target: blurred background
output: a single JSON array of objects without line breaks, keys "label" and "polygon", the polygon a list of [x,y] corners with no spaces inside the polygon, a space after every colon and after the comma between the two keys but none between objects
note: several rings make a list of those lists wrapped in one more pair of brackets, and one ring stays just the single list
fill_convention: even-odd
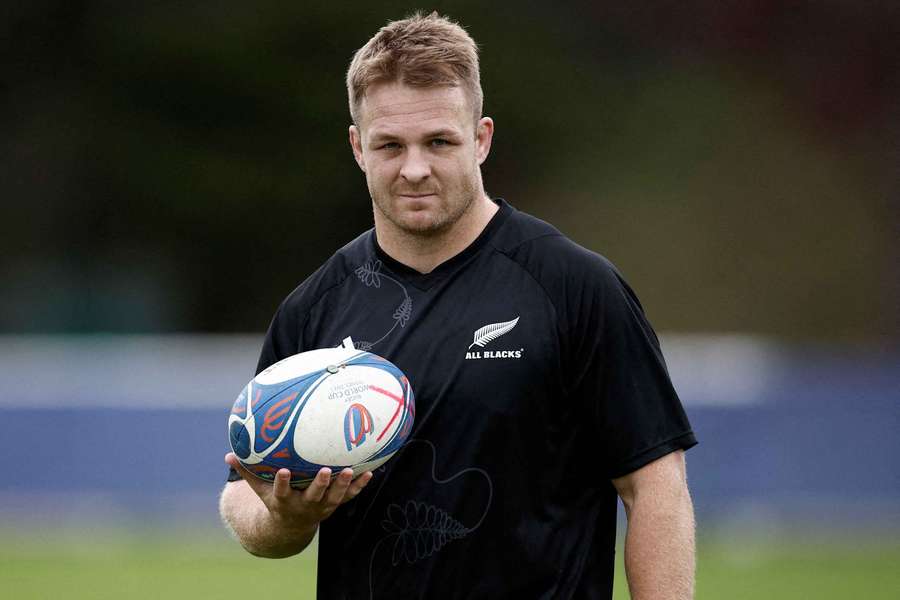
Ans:
[{"label": "blurred background", "polygon": [[[6,419],[0,441],[6,475],[0,482],[0,586],[18,598],[217,598],[257,589],[260,574],[273,592],[312,597],[315,552],[285,561],[266,561],[245,555],[217,523],[216,500],[224,478],[225,422],[233,398],[252,375],[261,338],[279,301],[335,250],[371,225],[370,199],[347,145],[348,112],[343,77],[353,52],[385,22],[434,8],[464,24],[481,47],[485,111],[497,123],[493,150],[483,169],[487,191],[541,218],[616,263],[636,290],[660,335],[672,375],[701,443],[687,454],[699,534],[698,598],[895,598],[900,585],[900,252],[897,241],[900,212],[900,4],[843,0],[808,3],[767,0],[622,3],[371,2],[359,5],[288,2],[129,2],[37,0],[0,7],[0,406]],[[620,569],[616,598],[628,597]]]}]

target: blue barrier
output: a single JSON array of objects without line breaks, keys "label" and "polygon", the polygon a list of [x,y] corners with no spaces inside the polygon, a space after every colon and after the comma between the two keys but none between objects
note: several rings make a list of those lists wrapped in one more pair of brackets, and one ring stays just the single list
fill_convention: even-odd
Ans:
[{"label": "blue barrier", "polygon": [[[690,380],[684,356],[669,365],[701,444],[688,453],[688,474],[699,519],[739,519],[751,507],[764,507],[765,514],[792,519],[850,522],[857,520],[900,527],[900,434],[900,373],[895,356],[781,350],[775,363],[752,387],[753,398],[727,399],[718,405],[712,397],[696,400],[710,389]],[[230,405],[241,386],[237,383],[222,399],[206,399],[198,406],[150,405],[126,401],[121,409],[83,397],[29,406],[6,397],[0,403],[5,418],[0,448],[6,459],[0,485],[0,519],[14,519],[34,510],[66,512],[71,498],[100,498],[98,513],[113,507],[121,517],[170,514],[214,524],[216,499],[227,471],[221,459],[227,447],[225,423]],[[90,511],[89,501],[79,503],[80,514]],[[246,375],[240,373],[230,376],[240,382]],[[8,368],[2,377],[12,377]]]}]

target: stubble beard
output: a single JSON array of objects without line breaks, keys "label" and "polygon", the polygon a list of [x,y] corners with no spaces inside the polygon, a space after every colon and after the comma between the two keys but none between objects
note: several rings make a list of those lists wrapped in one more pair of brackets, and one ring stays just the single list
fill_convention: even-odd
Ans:
[{"label": "stubble beard", "polygon": [[450,191],[447,195],[440,193],[439,197],[444,201],[439,207],[440,209],[428,223],[413,224],[406,221],[391,208],[392,192],[381,193],[370,186],[370,195],[373,201],[373,209],[398,230],[408,236],[420,238],[433,238],[441,236],[448,231],[469,212],[477,198],[475,181],[467,178],[462,183],[459,189]]}]

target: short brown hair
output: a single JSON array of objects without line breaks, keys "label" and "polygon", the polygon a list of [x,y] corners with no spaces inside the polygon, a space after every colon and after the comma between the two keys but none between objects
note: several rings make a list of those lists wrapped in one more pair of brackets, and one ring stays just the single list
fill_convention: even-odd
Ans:
[{"label": "short brown hair", "polygon": [[478,48],[474,41],[460,25],[434,12],[425,17],[418,12],[403,20],[390,22],[379,30],[366,44],[355,53],[347,73],[347,86],[351,117],[358,124],[360,104],[370,86],[377,83],[400,82],[413,87],[447,86],[461,86],[468,95],[476,123],[481,116],[483,104],[483,94],[480,83]]}]

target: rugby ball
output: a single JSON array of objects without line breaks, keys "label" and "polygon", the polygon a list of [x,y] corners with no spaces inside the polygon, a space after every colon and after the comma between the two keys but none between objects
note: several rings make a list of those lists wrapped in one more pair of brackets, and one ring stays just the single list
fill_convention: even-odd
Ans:
[{"label": "rugby ball", "polygon": [[411,431],[415,414],[414,395],[407,377],[392,363],[374,354],[349,348],[339,347],[304,352],[279,361],[261,372],[242,390],[234,404],[228,420],[228,430],[231,449],[246,469],[259,478],[272,482],[278,469],[286,468],[291,471],[291,486],[299,488],[307,487],[321,467],[330,467],[334,476],[347,466],[353,468],[355,476],[384,464],[400,449]]}]

